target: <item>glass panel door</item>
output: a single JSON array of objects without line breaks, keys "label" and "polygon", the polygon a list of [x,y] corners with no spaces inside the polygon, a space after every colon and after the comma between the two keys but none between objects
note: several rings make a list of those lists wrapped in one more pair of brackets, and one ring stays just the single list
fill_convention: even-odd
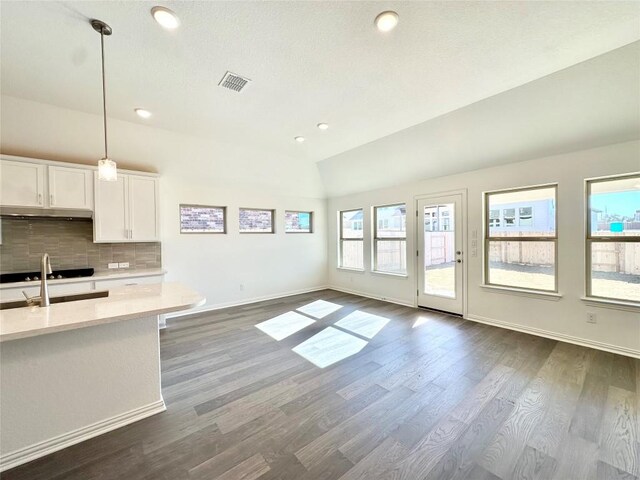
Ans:
[{"label": "glass panel door", "polygon": [[463,277],[462,258],[462,234],[461,215],[462,195],[451,195],[443,197],[435,197],[418,201],[418,256],[419,272],[418,305],[454,313],[461,314],[463,309],[462,294]]}]

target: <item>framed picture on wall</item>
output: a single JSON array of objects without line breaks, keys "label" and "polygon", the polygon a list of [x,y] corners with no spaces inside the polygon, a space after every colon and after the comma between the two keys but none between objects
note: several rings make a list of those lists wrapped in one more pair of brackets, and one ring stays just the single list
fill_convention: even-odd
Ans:
[{"label": "framed picture on wall", "polygon": [[219,233],[226,234],[226,207],[184,204],[180,204],[180,234],[206,233],[213,234]]}]

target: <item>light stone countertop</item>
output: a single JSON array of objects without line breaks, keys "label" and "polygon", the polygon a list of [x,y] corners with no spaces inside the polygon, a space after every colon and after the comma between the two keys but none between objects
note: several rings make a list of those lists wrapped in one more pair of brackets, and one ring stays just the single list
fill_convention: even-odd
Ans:
[{"label": "light stone countertop", "polygon": [[[115,272],[105,271],[96,272],[93,276],[85,277],[78,277],[59,279],[46,280],[49,285],[54,285],[76,283],[115,279],[122,278],[133,278],[147,276],[155,276],[164,275],[168,272],[160,267],[155,269],[121,270],[115,270]],[[22,288],[36,286],[40,286],[40,280],[35,281],[23,282],[15,282],[0,284],[0,290],[12,288]]]},{"label": "light stone countertop", "polygon": [[0,311],[0,342],[2,342],[46,334],[158,315],[188,309],[202,305],[207,300],[202,295],[179,283],[158,283],[114,288],[110,290],[108,297],[54,304],[48,307],[25,307]]}]

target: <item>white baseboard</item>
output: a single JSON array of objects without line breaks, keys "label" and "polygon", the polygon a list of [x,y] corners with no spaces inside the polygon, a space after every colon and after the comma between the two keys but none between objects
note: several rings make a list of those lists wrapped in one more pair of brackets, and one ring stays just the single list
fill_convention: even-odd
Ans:
[{"label": "white baseboard", "polygon": [[233,302],[227,302],[210,305],[206,305],[188,310],[167,314],[166,319],[176,318],[184,316],[188,316],[201,313],[254,303],[262,301],[271,300],[281,298],[323,290],[330,289],[332,288],[325,285],[310,288],[291,291],[282,293],[251,298]]},{"label": "white baseboard", "polygon": [[388,297],[378,296],[355,290],[334,286],[329,286],[326,288],[333,290],[345,293],[351,294],[383,301],[409,307],[415,308],[416,306],[414,303],[408,302],[405,300]]},{"label": "white baseboard", "polygon": [[163,399],[152,403],[66,433],[3,455],[0,459],[0,472],[10,469],[73,445],[151,416],[167,410]]},{"label": "white baseboard", "polygon": [[463,317],[468,320],[517,331],[538,336],[591,348],[640,359],[640,351],[633,349],[618,346],[596,341],[550,331],[533,327],[528,327],[512,323],[476,315],[467,315]]}]

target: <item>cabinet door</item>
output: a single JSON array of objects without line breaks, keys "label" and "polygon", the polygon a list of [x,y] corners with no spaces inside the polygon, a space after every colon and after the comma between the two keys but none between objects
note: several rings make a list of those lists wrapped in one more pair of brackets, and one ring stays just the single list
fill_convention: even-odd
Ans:
[{"label": "cabinet door", "polygon": [[129,175],[129,203],[131,238],[135,241],[159,241],[159,218],[158,179],[153,177]]},{"label": "cabinet door", "polygon": [[55,166],[48,166],[48,173],[49,197],[49,206],[57,208],[92,209],[93,205],[93,170],[77,168],[71,168]]},{"label": "cabinet door", "polygon": [[128,179],[126,175],[118,175],[117,181],[105,181],[99,180],[97,172],[95,172],[94,181],[94,188],[95,192],[94,199],[94,242],[122,242],[131,241],[130,237],[128,211]]},{"label": "cabinet door", "polygon": [[44,179],[45,165],[31,163],[2,160],[0,163],[0,205],[5,206],[34,207],[44,207]]}]

